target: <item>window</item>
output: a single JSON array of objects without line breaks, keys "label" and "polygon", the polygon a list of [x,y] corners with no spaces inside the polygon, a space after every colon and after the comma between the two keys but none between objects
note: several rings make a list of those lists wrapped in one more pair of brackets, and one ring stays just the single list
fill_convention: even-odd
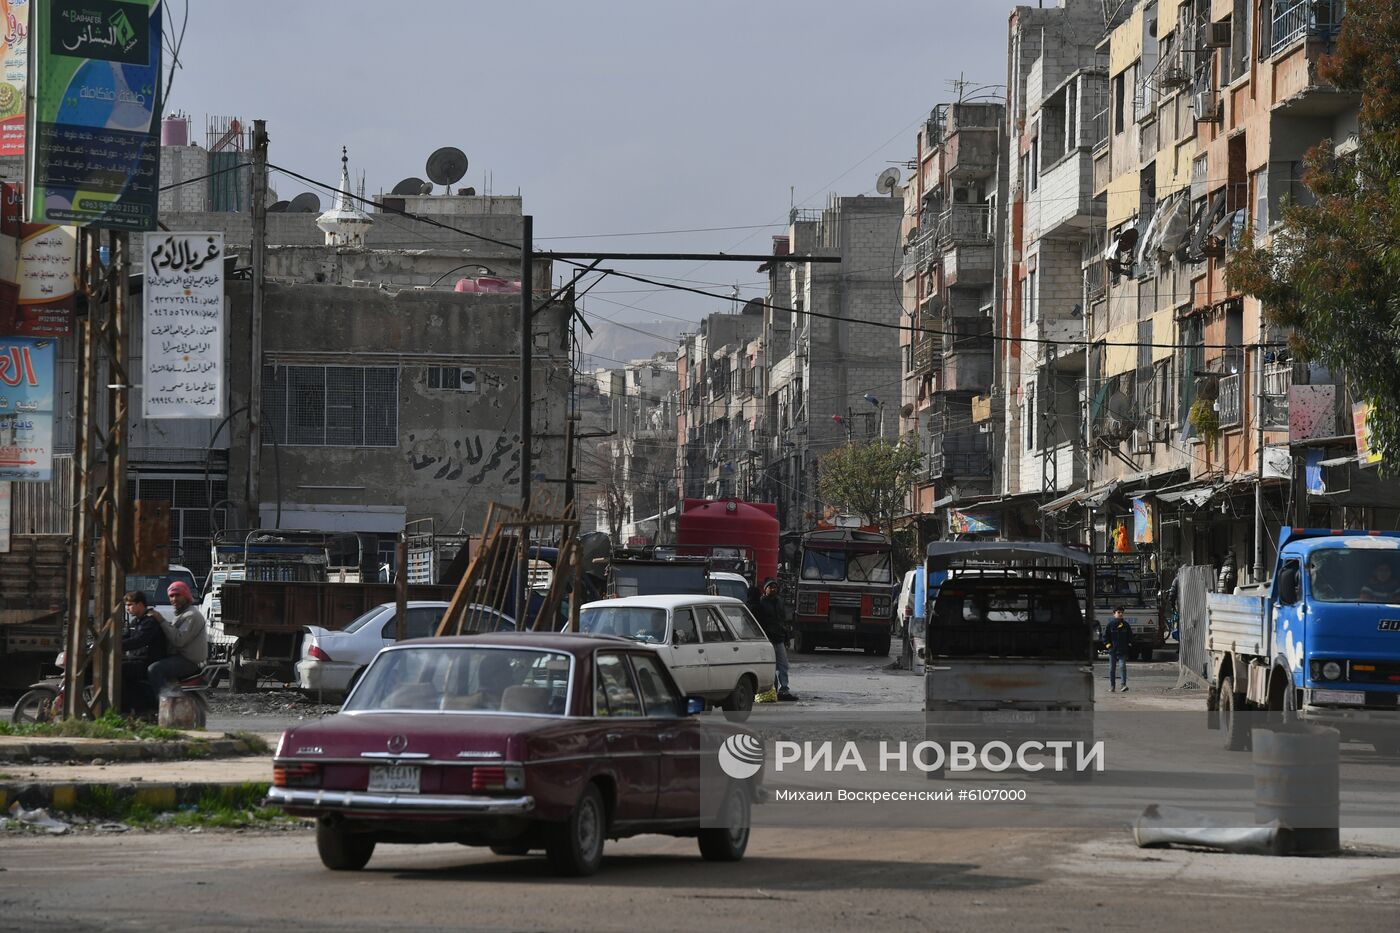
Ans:
[{"label": "window", "polygon": [[1031,142],[1030,157],[1030,190],[1034,191],[1038,189],[1038,179],[1040,168],[1040,139],[1038,137]]},{"label": "window", "polygon": [[1254,190],[1254,231],[1256,238],[1265,235],[1268,229],[1269,221],[1268,169],[1260,169],[1251,174]]},{"label": "window", "polygon": [[623,657],[618,654],[600,654],[596,656],[595,675],[595,715],[613,717],[638,717],[643,714],[640,698],[632,682],[629,670]]},{"label": "window", "polygon": [[429,366],[427,370],[427,388],[432,389],[451,390],[467,392],[477,392],[476,374],[474,370],[455,366]]},{"label": "window", "polygon": [[1035,421],[1036,417],[1035,398],[1035,386],[1026,386],[1026,399],[1023,411],[1023,419],[1025,423],[1025,442],[1027,451],[1035,448]]},{"label": "window", "polygon": [[673,646],[698,644],[699,640],[698,632],[692,610],[688,609],[677,609],[673,615]]},{"label": "window", "polygon": [[767,638],[747,609],[739,606],[722,606],[719,610],[728,621],[731,628],[738,634],[740,639],[749,640],[762,640]]},{"label": "window", "polygon": [[265,443],[304,446],[365,447],[395,447],[398,443],[398,369],[394,367],[304,366],[265,366],[263,371],[264,421],[267,428]]},{"label": "window", "polygon": [[1125,127],[1125,73],[1120,73],[1113,78],[1112,90],[1114,113],[1114,134],[1121,134]]},{"label": "window", "polygon": [[1034,323],[1038,318],[1038,270],[1032,270],[1029,274],[1027,280],[1028,320]]},{"label": "window", "polygon": [[683,714],[684,706],[680,697],[673,691],[667,678],[656,658],[642,655],[630,655],[645,706],[645,714],[650,717],[674,718]]},{"label": "window", "polygon": [[719,614],[711,610],[700,609],[702,635],[705,643],[735,641],[734,635],[730,631]]}]

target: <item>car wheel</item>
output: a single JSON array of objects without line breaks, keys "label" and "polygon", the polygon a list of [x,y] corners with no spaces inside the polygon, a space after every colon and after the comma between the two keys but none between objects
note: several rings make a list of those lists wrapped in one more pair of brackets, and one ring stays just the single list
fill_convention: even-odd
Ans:
[{"label": "car wheel", "polygon": [[343,823],[326,820],[318,821],[316,838],[318,852],[325,867],[337,871],[356,871],[364,868],[372,856],[376,844],[374,838],[367,834],[358,834],[347,831]]},{"label": "car wheel", "polygon": [[743,859],[750,836],[751,806],[748,793],[742,785],[731,784],[722,803],[718,817],[719,826],[703,828],[698,831],[698,843],[702,858],[708,861],[734,862]]},{"label": "car wheel", "polygon": [[756,691],[754,681],[747,675],[743,675],[739,680],[735,688],[725,699],[722,704],[723,710],[728,711],[746,712],[752,710],[754,703]]},{"label": "car wheel", "polygon": [[593,875],[600,865],[607,828],[606,809],[596,784],[589,783],[585,788],[567,820],[555,827],[546,848],[547,856],[556,873],[564,876],[583,877]]},{"label": "car wheel", "polygon": [[1220,727],[1223,733],[1225,749],[1233,751],[1244,750],[1248,744],[1248,737],[1242,709],[1245,703],[1245,695],[1234,692],[1234,686],[1232,677],[1226,677],[1221,680],[1220,687],[1219,713]]}]

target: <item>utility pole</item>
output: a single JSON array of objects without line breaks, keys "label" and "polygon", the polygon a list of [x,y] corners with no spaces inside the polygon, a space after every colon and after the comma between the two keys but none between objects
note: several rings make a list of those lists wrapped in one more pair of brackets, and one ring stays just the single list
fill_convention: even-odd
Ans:
[{"label": "utility pole", "polygon": [[1264,550],[1265,522],[1263,512],[1263,492],[1265,439],[1263,412],[1264,390],[1264,374],[1263,365],[1264,347],[1263,332],[1264,326],[1261,314],[1260,327],[1260,338],[1255,349],[1255,386],[1254,415],[1257,426],[1256,479],[1254,494],[1254,558],[1252,574],[1254,584],[1262,583],[1264,575]]},{"label": "utility pole", "polygon": [[261,438],[262,370],[262,323],[264,299],[264,266],[266,247],[266,189],[268,140],[264,120],[254,120],[253,170],[251,188],[252,228],[251,251],[252,281],[250,327],[250,352],[248,462],[246,520],[248,529],[260,528],[260,486],[259,482]]},{"label": "utility pole", "polygon": [[[532,408],[533,396],[532,383],[533,345],[532,322],[534,313],[533,294],[533,215],[522,215],[520,335],[521,353],[519,388],[520,396],[520,496],[522,518],[529,509],[532,491],[533,460],[532,455]],[[518,628],[525,628],[529,614],[529,553],[528,530],[520,528],[521,534],[515,605],[515,619]]]}]

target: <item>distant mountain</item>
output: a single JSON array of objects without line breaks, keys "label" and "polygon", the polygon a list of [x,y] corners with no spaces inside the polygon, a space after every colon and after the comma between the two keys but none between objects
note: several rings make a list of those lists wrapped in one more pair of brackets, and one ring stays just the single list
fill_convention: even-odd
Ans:
[{"label": "distant mountain", "polygon": [[670,319],[654,321],[612,323],[592,316],[588,321],[594,332],[592,339],[580,329],[580,349],[585,354],[598,354],[587,368],[611,368],[634,359],[647,358],[662,350],[675,352],[680,333],[698,329],[698,325]]}]

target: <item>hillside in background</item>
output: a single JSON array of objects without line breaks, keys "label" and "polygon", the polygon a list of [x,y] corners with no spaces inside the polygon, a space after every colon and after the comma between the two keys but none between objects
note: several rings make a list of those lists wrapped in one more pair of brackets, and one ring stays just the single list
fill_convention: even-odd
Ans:
[{"label": "hillside in background", "polygon": [[698,326],[671,319],[620,324],[595,317],[589,317],[589,324],[594,332],[592,339],[580,330],[580,348],[585,355],[594,356],[592,360],[585,360],[585,369],[598,368],[611,368],[632,360],[649,357],[662,350],[672,352],[676,350],[678,337],[682,332],[695,330]]}]

